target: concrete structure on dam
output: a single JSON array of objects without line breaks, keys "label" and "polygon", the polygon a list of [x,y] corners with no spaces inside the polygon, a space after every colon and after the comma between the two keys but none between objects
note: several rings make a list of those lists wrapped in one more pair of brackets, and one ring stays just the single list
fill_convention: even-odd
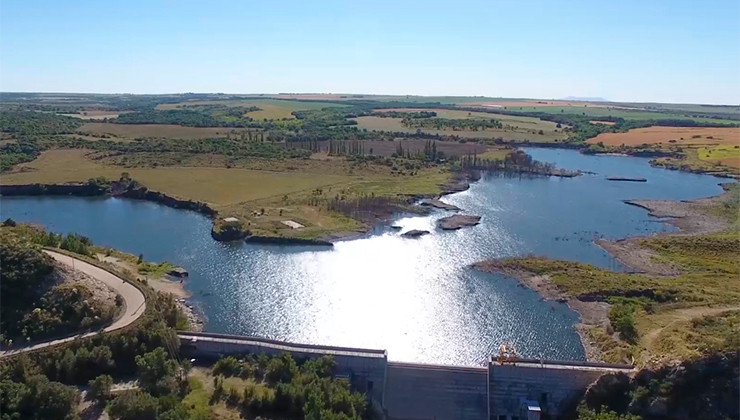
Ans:
[{"label": "concrete structure on dam", "polygon": [[588,386],[604,374],[618,372],[631,373],[632,366],[584,362],[543,361],[531,359],[505,359],[491,357],[486,366],[466,367],[393,362],[389,361],[385,350],[381,350],[298,344],[260,338],[208,333],[179,332],[183,352],[193,357],[215,359],[225,355],[260,354],[276,355],[289,351],[297,360],[330,355],[336,360],[335,375],[348,378],[353,389],[367,394],[373,406],[389,420],[487,420],[515,420],[556,419],[583,395]]}]

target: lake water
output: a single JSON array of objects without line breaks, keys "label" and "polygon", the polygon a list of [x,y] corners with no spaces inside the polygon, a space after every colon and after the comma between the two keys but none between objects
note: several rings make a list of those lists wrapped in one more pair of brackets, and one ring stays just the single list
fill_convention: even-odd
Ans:
[{"label": "lake water", "polygon": [[[592,242],[596,237],[619,238],[673,229],[649,217],[643,209],[621,203],[625,199],[692,199],[719,194],[722,179],[649,167],[647,159],[609,156],[587,156],[571,150],[528,149],[535,159],[556,163],[558,167],[596,172],[574,178],[511,178],[487,176],[468,190],[443,199],[483,218],[478,226],[448,233],[434,229],[435,220],[448,214],[440,211],[427,216],[400,217],[395,223],[404,229],[427,229],[433,233],[418,239],[402,239],[397,231],[381,227],[365,238],[336,243],[334,249],[216,242],[210,238],[210,220],[196,213],[172,209],[148,202],[110,198],[50,197],[4,197],[0,202],[0,217],[43,224],[54,232],[76,232],[90,237],[96,243],[136,254],[143,253],[148,261],[170,261],[191,271],[185,286],[194,293],[191,300],[207,317],[207,331],[252,335],[299,342],[387,349],[390,360],[469,365],[480,364],[504,342],[513,342],[524,356],[578,360],[585,354],[573,326],[578,316],[563,304],[543,301],[535,292],[518,286],[515,280],[472,270],[467,266],[482,259],[533,254],[584,262],[618,270],[623,268]],[[647,183],[606,181],[605,176],[647,177]]]}]

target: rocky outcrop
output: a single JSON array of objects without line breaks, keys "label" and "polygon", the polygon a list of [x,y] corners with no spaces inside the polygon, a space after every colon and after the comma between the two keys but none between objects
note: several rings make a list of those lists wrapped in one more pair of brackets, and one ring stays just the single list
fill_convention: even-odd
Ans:
[{"label": "rocky outcrop", "polygon": [[450,182],[442,186],[442,191],[441,195],[446,195],[458,192],[467,191],[470,187],[470,183],[479,180],[481,176],[479,171],[475,170],[465,170],[454,173],[450,180]]},{"label": "rocky outcrop", "polygon": [[427,206],[445,210],[452,211],[459,211],[460,208],[451,204],[445,203],[438,199],[425,199],[418,203],[422,206]]},{"label": "rocky outcrop", "polygon": [[717,353],[653,369],[642,369],[631,377],[623,374],[606,374],[588,388],[583,399],[586,406],[593,410],[609,410],[621,414],[633,414],[640,418],[673,419],[681,420],[738,418],[740,414],[740,406],[737,402],[739,362],[737,352],[729,351],[725,353]]},{"label": "rocky outcrop", "polygon": [[0,195],[5,196],[26,196],[49,195],[93,196],[98,196],[108,194],[108,189],[107,185],[102,185],[87,183],[71,183],[69,184],[37,184],[15,185],[0,185]]},{"label": "rocky outcrop", "polygon": [[301,245],[324,246],[333,247],[333,243],[326,241],[315,239],[294,238],[284,237],[274,237],[266,236],[252,235],[245,238],[245,242],[252,243],[274,244],[279,245]]},{"label": "rocky outcrop", "polygon": [[182,278],[184,277],[188,277],[189,275],[188,271],[181,267],[174,267],[174,268],[167,272],[167,275],[174,277]]},{"label": "rocky outcrop", "polygon": [[459,229],[463,227],[474,226],[479,224],[481,217],[473,215],[455,215],[443,218],[442,218],[437,221],[437,226],[444,230],[455,230]]},{"label": "rocky outcrop", "polygon": [[114,194],[113,195],[121,197],[145,200],[156,202],[169,207],[194,211],[198,212],[212,218],[217,217],[217,212],[211,208],[206,203],[195,201],[178,199],[156,191],[152,191],[145,187],[141,186],[134,188],[128,188]]},{"label": "rocky outcrop", "polygon": [[426,235],[430,233],[429,231],[423,230],[411,230],[401,234],[402,237],[409,238],[418,238],[424,235]]},{"label": "rocky outcrop", "polygon": [[42,184],[12,185],[0,185],[0,195],[9,196],[63,195],[76,196],[99,196],[106,195],[152,201],[170,207],[195,211],[212,218],[217,216],[217,212],[204,203],[195,201],[178,199],[157,191],[151,191],[137,183],[118,181],[107,183],[94,183]]},{"label": "rocky outcrop", "polygon": [[251,232],[243,230],[240,226],[230,225],[222,225],[216,222],[215,221],[211,231],[211,235],[214,240],[224,242],[240,241],[248,237]]}]

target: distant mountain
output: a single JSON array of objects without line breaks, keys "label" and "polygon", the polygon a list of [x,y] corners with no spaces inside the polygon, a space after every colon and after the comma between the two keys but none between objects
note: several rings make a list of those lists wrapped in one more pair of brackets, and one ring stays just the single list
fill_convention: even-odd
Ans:
[{"label": "distant mountain", "polygon": [[591,102],[609,102],[608,100],[600,97],[584,97],[572,96],[568,96],[559,100],[563,100],[582,101]]}]

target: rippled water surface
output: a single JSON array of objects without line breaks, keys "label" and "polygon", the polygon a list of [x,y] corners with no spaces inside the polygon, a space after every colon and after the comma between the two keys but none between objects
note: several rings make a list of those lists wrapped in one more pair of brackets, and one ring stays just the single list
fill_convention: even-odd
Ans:
[{"label": "rippled water surface", "polygon": [[[486,177],[466,191],[443,199],[483,218],[479,226],[448,233],[434,229],[434,223],[444,212],[422,217],[403,217],[395,222],[404,229],[426,229],[433,232],[419,239],[405,239],[389,228],[379,228],[366,238],[337,243],[333,249],[323,248],[217,243],[210,238],[210,221],[197,213],[176,210],[146,202],[108,198],[49,197],[5,197],[0,203],[0,217],[44,224],[55,232],[78,232],[92,238],[97,244],[110,246],[157,261],[166,260],[187,268],[191,275],[185,286],[193,292],[192,300],[207,315],[209,331],[255,335],[291,341],[387,349],[391,360],[474,365],[480,363],[504,341],[515,342],[523,355],[559,359],[584,359],[583,349],[573,328],[578,316],[562,304],[542,301],[536,293],[518,286],[513,280],[468,269],[469,264],[487,258],[535,254],[584,262],[619,270],[619,265],[592,242],[595,237],[618,238],[672,229],[648,217],[643,209],[623,204],[622,199],[650,198],[691,199],[721,193],[717,178],[651,168],[646,159],[606,156],[586,156],[570,150],[529,149],[535,159],[556,163],[560,167],[597,172],[575,178],[522,178]],[[603,177],[619,175],[646,177],[648,183],[610,182]]]}]

